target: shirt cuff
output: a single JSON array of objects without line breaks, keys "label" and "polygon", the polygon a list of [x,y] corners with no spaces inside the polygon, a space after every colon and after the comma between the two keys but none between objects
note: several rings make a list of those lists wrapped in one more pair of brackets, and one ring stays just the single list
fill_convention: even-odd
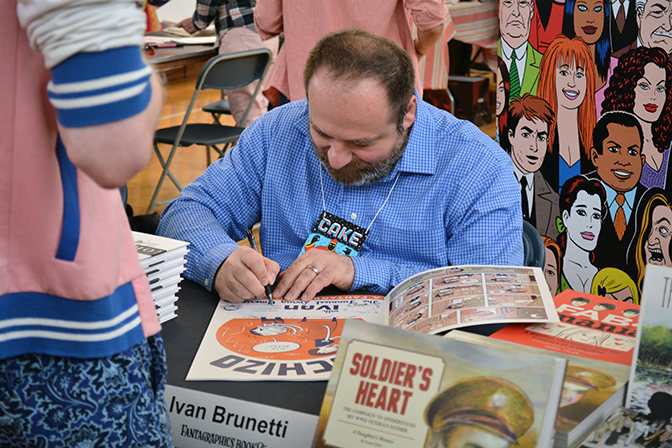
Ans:
[{"label": "shirt cuff", "polygon": [[355,276],[351,291],[365,289],[372,292],[386,295],[390,288],[388,261],[376,260],[369,258],[352,257],[355,270]]},{"label": "shirt cuff", "polygon": [[193,280],[201,284],[211,292],[214,285],[215,276],[222,263],[237,249],[241,246],[236,243],[224,243],[210,249],[202,258],[200,262],[200,268],[195,271]]},{"label": "shirt cuff", "polygon": [[150,80],[151,70],[142,59],[140,47],[128,46],[92,53],[78,53],[52,68],[52,79],[48,86],[49,99],[56,110],[59,123],[65,127],[80,127],[103,124],[124,119],[136,115],[145,110],[151,98],[152,90]]}]

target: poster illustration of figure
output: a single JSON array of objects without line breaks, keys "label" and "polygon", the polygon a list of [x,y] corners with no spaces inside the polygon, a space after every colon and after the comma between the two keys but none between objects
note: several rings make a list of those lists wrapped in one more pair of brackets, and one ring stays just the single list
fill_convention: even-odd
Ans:
[{"label": "poster illustration of figure", "polygon": [[[547,102],[555,118],[548,122],[547,150],[540,168],[536,172],[560,197],[569,180],[581,175],[599,183],[605,192],[581,193],[581,200],[570,197],[570,203],[550,211],[550,219],[534,222],[540,216],[527,179],[527,203],[523,202],[523,213],[544,238],[547,258],[544,273],[554,294],[569,288],[636,304],[641,300],[643,275],[647,264],[672,265],[672,253],[665,233],[669,227],[664,217],[672,212],[672,171],[669,167],[672,144],[672,0],[539,0],[533,2],[499,2],[500,62],[495,73],[499,143],[512,157],[519,182],[521,169],[517,129],[512,129],[511,104],[521,100],[526,92],[520,83],[512,83],[512,49],[534,48],[535,52],[526,52],[525,63],[538,59],[538,81],[536,91],[526,90]],[[573,204],[586,208],[592,199],[594,213],[574,213]],[[523,62],[517,59],[516,70],[520,71]]]},{"label": "poster illustration of figure", "polygon": [[546,101],[538,97],[526,93],[522,98],[513,100],[509,106],[508,115],[508,140],[510,144],[510,153],[514,166],[514,171],[521,190],[521,199],[523,218],[537,228],[542,235],[556,238],[558,234],[556,219],[559,214],[559,194],[551,186],[540,171],[546,155],[548,147],[549,128],[555,121],[554,113]]}]

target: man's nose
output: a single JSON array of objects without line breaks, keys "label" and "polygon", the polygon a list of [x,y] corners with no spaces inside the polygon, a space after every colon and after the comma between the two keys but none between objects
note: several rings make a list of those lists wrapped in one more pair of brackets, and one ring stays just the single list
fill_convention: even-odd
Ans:
[{"label": "man's nose", "polygon": [[513,4],[511,11],[512,11],[511,14],[515,16],[520,16],[521,12],[521,9],[517,1],[514,1]]},{"label": "man's nose", "polygon": [[334,169],[339,169],[347,165],[352,159],[352,153],[344,147],[345,146],[341,143],[333,141],[330,147],[327,154],[330,166]]}]

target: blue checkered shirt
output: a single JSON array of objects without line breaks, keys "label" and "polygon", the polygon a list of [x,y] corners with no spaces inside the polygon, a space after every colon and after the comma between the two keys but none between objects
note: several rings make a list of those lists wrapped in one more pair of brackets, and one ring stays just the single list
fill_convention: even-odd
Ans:
[{"label": "blue checkered shirt", "polygon": [[398,173],[399,179],[387,203],[374,221],[361,252],[354,258],[355,276],[352,288],[385,293],[409,276],[431,268],[460,264],[521,265],[523,260],[521,198],[510,157],[490,138],[473,125],[419,100],[415,122],[403,157],[385,178],[364,186],[347,186],[335,181],[322,169],[311,144],[307,101],[301,100],[275,109],[256,120],[243,133],[238,144],[182,191],[181,195],[164,210],[157,234],[191,242],[185,276],[211,289],[217,268],[238,246],[236,241],[246,238],[246,229],[259,222],[262,253],[280,264],[281,269],[287,269],[297,257],[323,208],[320,174],[321,169],[327,210],[366,229],[385,200]]},{"label": "blue checkered shirt", "polygon": [[214,19],[216,31],[218,35],[231,29],[238,27],[245,27],[256,32],[253,18],[256,1],[205,0],[198,0],[196,8],[193,17],[193,22],[195,27],[200,30],[206,28]]}]

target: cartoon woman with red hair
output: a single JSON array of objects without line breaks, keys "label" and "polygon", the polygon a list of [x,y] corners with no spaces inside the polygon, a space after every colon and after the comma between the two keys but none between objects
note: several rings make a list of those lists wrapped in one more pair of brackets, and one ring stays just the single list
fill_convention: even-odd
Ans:
[{"label": "cartoon woman with red hair", "polygon": [[595,89],[595,70],[590,50],[580,37],[570,39],[560,34],[551,44],[542,58],[540,68],[540,77],[537,95],[548,102],[556,116],[555,122],[550,124],[549,135],[548,154],[540,171],[551,186],[559,191],[561,186],[571,177],[589,172],[594,169],[590,160],[590,149],[592,145],[592,131],[596,122],[596,110],[594,101]]},{"label": "cartoon woman with red hair", "polygon": [[642,153],[646,158],[639,183],[648,188],[656,187],[665,188],[672,135],[672,63],[665,52],[659,48],[650,48],[641,46],[621,56],[610,80],[602,106],[604,112],[617,111],[625,111],[636,115],[640,122],[644,135]]}]

